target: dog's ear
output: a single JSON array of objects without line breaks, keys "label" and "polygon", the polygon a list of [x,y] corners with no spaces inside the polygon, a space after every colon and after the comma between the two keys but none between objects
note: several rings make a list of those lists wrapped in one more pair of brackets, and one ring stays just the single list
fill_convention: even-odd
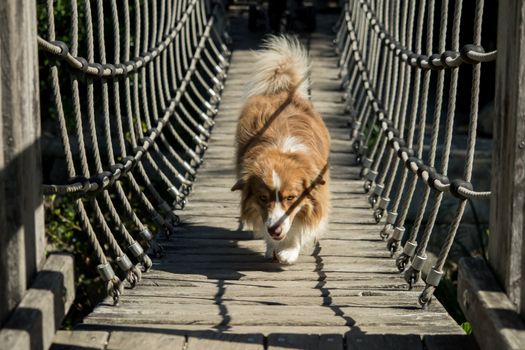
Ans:
[{"label": "dog's ear", "polygon": [[245,184],[245,180],[244,179],[240,179],[231,187],[231,191],[242,190]]}]

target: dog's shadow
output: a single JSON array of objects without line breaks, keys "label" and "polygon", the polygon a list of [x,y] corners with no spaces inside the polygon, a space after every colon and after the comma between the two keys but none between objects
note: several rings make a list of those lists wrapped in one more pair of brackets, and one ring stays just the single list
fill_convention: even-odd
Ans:
[{"label": "dog's shadow", "polygon": [[[189,223],[180,225],[178,232],[172,235],[169,240],[159,238],[158,242],[164,247],[164,252],[162,257],[154,259],[154,269],[170,273],[174,276],[194,275],[196,279],[219,280],[239,280],[243,278],[256,278],[258,274],[275,273],[285,271],[287,268],[276,261],[265,257],[264,253],[265,245],[263,241],[255,238],[252,232],[240,228],[234,229]],[[224,220],[231,220],[231,218],[224,218]]]}]

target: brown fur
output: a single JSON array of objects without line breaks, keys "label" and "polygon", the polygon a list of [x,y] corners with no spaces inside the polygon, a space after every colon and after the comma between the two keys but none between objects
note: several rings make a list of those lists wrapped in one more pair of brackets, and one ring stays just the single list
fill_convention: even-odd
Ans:
[{"label": "brown fur", "polygon": [[[275,204],[275,189],[272,179],[272,171],[277,172],[281,180],[281,190],[279,194],[281,204],[291,220],[299,220],[304,226],[317,227],[321,221],[327,217],[329,208],[329,193],[328,189],[329,177],[329,154],[330,140],[328,131],[321,117],[309,101],[292,92],[284,92],[273,96],[253,96],[247,100],[239,118],[236,136],[237,152],[237,176],[239,181],[231,190],[242,189],[241,219],[253,226],[260,220],[265,220],[267,214]],[[292,137],[307,148],[305,152],[285,152],[277,147],[288,137]]]}]

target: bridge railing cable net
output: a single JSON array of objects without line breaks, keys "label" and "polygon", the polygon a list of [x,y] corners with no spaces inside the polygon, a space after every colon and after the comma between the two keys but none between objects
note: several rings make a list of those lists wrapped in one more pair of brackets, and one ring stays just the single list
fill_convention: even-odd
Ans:
[{"label": "bridge railing cable net", "polygon": [[[49,80],[51,96],[42,96],[42,100],[50,100],[52,117],[57,121],[57,132],[61,139],[67,168],[68,182],[44,185],[44,194],[73,196],[80,221],[98,260],[98,272],[107,285],[108,292],[117,304],[125,283],[132,288],[152,265],[147,253],[160,254],[161,247],[155,242],[153,232],[162,232],[169,236],[179,221],[176,211],[183,208],[205,151],[219,103],[230,55],[224,10],[218,1],[181,0],[141,1],[137,0],[85,1],[70,0],[69,14],[60,13],[61,20],[67,16],[66,32],[57,32],[55,21],[57,9],[53,0],[46,0],[44,31],[38,39],[39,51],[46,57],[41,72],[41,80]],[[144,215],[156,226],[154,230],[144,223]]]},{"label": "bridge railing cable net", "polygon": [[[468,201],[484,199],[490,196],[490,191],[477,191],[472,184],[479,108],[481,69],[485,62],[495,61],[496,51],[486,51],[482,45],[482,25],[484,0],[476,0],[473,12],[463,5],[463,0],[376,1],[372,0],[347,0],[339,22],[339,28],[335,43],[340,56],[340,74],[343,80],[344,96],[351,119],[353,146],[362,168],[361,174],[375,221],[382,225],[379,234],[385,241],[399,271],[403,272],[407,283],[412,286],[420,281],[422,269],[427,260],[427,248],[445,195],[457,199],[457,206],[435,264],[427,274],[424,287],[418,302],[424,307],[429,303],[443,275],[443,268],[453,243]],[[453,149],[457,130],[459,101],[468,108],[467,142],[462,150]],[[449,176],[450,156],[453,151],[462,152],[463,175],[457,179]],[[416,208],[417,214],[410,230],[404,229],[410,207]],[[419,185],[422,189],[422,197],[417,196],[416,189]]]}]

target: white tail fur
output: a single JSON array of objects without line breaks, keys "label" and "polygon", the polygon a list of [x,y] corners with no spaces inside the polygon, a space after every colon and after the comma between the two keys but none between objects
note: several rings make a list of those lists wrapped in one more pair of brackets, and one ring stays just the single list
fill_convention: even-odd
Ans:
[{"label": "white tail fur", "polygon": [[309,59],[306,50],[296,37],[282,35],[278,36],[271,35],[264,42],[261,49],[255,52],[254,74],[250,79],[247,85],[247,90],[246,97],[258,95],[273,95],[285,91],[291,91],[295,89],[301,96],[307,98],[309,85],[307,77],[309,72]]}]

